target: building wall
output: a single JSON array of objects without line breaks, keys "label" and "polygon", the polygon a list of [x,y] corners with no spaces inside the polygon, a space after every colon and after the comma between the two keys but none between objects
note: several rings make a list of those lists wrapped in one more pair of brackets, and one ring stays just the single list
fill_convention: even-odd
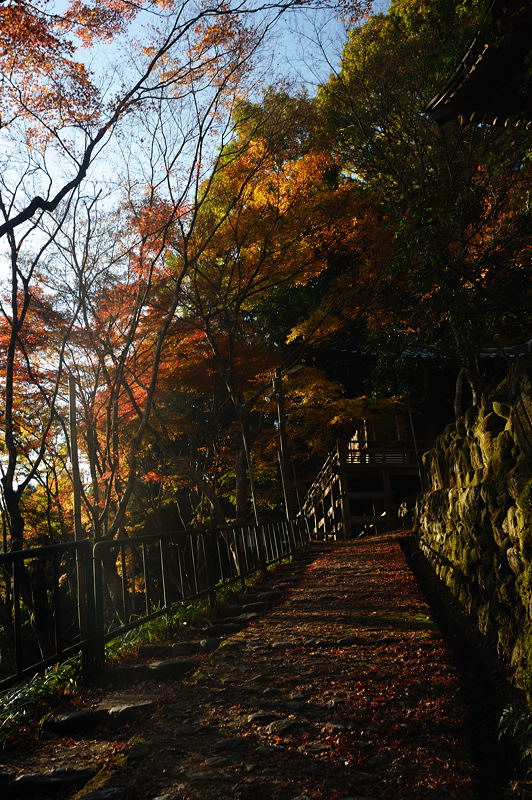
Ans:
[{"label": "building wall", "polygon": [[434,449],[424,456],[428,490],[421,495],[416,506],[414,526],[422,550],[461,604],[476,617],[478,628],[496,644],[500,656],[510,667],[516,684],[524,689],[532,703],[532,360],[529,356],[513,363],[508,376],[495,390],[488,392],[455,423],[450,424],[436,442]]}]

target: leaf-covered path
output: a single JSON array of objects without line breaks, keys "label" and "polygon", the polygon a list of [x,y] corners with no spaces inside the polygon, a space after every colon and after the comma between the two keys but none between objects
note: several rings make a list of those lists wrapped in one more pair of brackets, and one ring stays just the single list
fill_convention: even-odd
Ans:
[{"label": "leaf-covered path", "polygon": [[307,798],[344,799],[467,800],[489,796],[482,790],[465,735],[461,687],[441,635],[407,565],[397,535],[324,546],[275,609],[228,639],[183,683],[129,744],[129,755],[104,771],[78,796],[170,800],[303,800]]}]

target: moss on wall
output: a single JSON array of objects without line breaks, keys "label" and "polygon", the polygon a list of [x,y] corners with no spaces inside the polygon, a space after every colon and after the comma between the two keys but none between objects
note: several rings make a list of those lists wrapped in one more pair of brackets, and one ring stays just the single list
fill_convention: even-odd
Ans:
[{"label": "moss on wall", "polygon": [[488,392],[454,424],[449,425],[437,441],[433,450],[423,457],[429,488],[418,500],[414,526],[422,549],[442,578],[465,608],[476,617],[479,629],[496,644],[499,655],[510,668],[516,684],[524,690],[532,704],[532,360],[528,357],[512,365],[507,379],[492,392]]}]

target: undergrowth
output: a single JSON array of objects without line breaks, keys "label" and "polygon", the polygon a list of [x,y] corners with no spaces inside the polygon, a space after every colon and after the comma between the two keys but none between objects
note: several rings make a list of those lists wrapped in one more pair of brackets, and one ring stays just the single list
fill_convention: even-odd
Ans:
[{"label": "undergrowth", "polygon": [[4,748],[23,732],[28,725],[40,727],[52,705],[75,691],[79,684],[81,673],[81,659],[79,655],[61,664],[48,668],[44,674],[39,674],[27,681],[3,693],[0,700],[0,747]]},{"label": "undergrowth", "polygon": [[[54,666],[0,695],[0,748],[5,748],[19,738],[21,733],[28,729],[38,730],[54,706],[63,699],[74,694],[82,683],[81,657],[77,655],[65,662]],[[236,593],[255,584],[262,576],[259,570],[238,583],[220,582],[215,589],[215,601],[212,605],[207,597],[178,605],[172,613],[165,613],[133,629],[106,644],[105,657],[107,662],[115,662],[135,653],[142,644],[159,642],[171,637],[181,628],[190,626],[203,619],[215,616],[223,611],[223,607],[231,603]],[[275,570],[282,563],[286,563],[290,558],[267,567],[268,572]]]},{"label": "undergrowth", "polygon": [[[170,637],[177,632],[179,628],[186,628],[217,615],[222,612],[224,607],[232,602],[234,597],[241,590],[252,586],[261,578],[261,574],[258,570],[242,580],[237,584],[233,581],[220,581],[215,588],[215,601],[213,605],[206,596],[187,603],[181,603],[172,614],[164,614],[131,630],[106,644],[106,661],[115,662],[132,654],[143,644],[160,642]],[[267,571],[276,570],[278,563],[268,566]]]}]

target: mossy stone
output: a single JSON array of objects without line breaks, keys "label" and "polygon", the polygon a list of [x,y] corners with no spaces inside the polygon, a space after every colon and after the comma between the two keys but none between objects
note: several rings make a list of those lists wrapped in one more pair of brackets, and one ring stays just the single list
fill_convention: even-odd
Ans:
[{"label": "mossy stone", "polygon": [[[521,478],[522,483],[517,500],[518,506],[524,510],[522,511],[528,512],[532,514],[532,477],[525,478],[523,475]],[[513,472],[511,477],[514,477]]]},{"label": "mossy stone", "polygon": [[514,546],[509,548],[506,552],[506,556],[509,566],[511,570],[514,575],[519,576],[523,572],[525,568],[525,564],[518,546]]},{"label": "mossy stone", "polygon": [[500,433],[504,429],[506,416],[505,418],[496,413],[492,412],[480,420],[479,425],[479,430],[494,433]]},{"label": "mossy stone", "polygon": [[523,439],[522,409],[532,408],[532,381],[514,364],[509,378],[501,383],[494,394],[482,398],[478,406],[470,408],[457,423],[449,425],[425,460],[432,488],[417,504],[415,525],[422,538],[424,552],[457,599],[476,616],[480,630],[494,640],[505,663],[512,663],[517,682],[528,685],[532,700],[532,477],[529,459],[530,443]]},{"label": "mossy stone", "polygon": [[494,400],[492,404],[494,413],[503,419],[508,420],[511,414],[511,407],[509,403],[498,400]]}]

